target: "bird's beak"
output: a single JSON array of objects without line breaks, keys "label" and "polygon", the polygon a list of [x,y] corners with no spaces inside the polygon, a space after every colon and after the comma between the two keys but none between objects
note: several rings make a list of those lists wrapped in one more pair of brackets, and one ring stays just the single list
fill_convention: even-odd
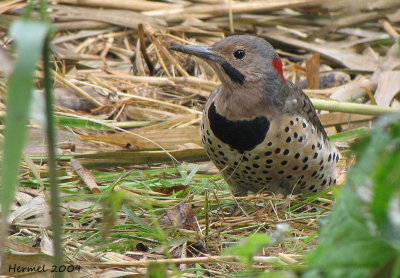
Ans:
[{"label": "bird's beak", "polygon": [[196,56],[200,58],[214,62],[216,62],[221,63],[223,59],[222,57],[212,51],[210,46],[187,45],[174,45],[169,47],[169,49],[180,52]]}]

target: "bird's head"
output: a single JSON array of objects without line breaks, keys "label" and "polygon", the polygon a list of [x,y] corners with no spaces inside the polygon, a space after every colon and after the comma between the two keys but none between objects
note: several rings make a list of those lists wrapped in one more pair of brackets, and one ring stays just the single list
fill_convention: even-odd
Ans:
[{"label": "bird's head", "polygon": [[185,45],[173,45],[169,49],[189,54],[202,58],[212,66],[218,75],[221,81],[226,86],[233,87],[249,87],[261,82],[264,88],[272,87],[276,88],[281,86],[286,82],[283,74],[282,63],[278,55],[271,45],[266,41],[260,38],[252,36],[242,35],[228,37],[221,40],[211,46]]}]

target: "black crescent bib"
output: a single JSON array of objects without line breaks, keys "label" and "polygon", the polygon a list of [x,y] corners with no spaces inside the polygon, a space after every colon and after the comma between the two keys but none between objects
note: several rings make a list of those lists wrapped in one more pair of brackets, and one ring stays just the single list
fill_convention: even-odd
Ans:
[{"label": "black crescent bib", "polygon": [[211,129],[217,138],[231,147],[243,153],[245,151],[249,151],[255,148],[259,144],[263,142],[270,127],[270,122],[264,115],[251,120],[245,120],[231,121],[221,115],[216,111],[216,107],[214,103],[212,103],[209,108],[208,113],[208,117]]}]

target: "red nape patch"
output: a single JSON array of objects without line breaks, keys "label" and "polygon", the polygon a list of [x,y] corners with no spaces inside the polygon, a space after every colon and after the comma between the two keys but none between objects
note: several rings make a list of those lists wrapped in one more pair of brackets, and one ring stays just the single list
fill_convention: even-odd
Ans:
[{"label": "red nape patch", "polygon": [[279,57],[275,57],[273,60],[273,65],[276,70],[282,78],[284,82],[286,82],[286,78],[285,80],[283,73],[283,68],[281,60],[280,61]]}]

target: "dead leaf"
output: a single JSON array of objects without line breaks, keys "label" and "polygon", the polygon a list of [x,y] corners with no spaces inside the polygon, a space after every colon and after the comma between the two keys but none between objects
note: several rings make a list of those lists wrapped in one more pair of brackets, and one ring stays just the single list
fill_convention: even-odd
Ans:
[{"label": "dead leaf", "polygon": [[400,93],[400,71],[385,71],[380,74],[380,77],[378,81],[378,86],[375,95],[375,99],[377,103],[377,105],[382,106],[390,106],[391,103],[393,99],[396,95]]},{"label": "dead leaf", "polygon": [[339,87],[339,88],[336,92],[331,95],[331,98],[334,99],[342,101],[352,101],[366,94],[366,90],[373,91],[375,91],[377,84],[378,83],[374,82],[367,78],[363,76],[359,76],[354,80],[344,85]]},{"label": "dead leaf", "polygon": [[176,192],[185,190],[190,186],[184,185],[177,185],[169,187],[153,186],[152,189],[153,191],[167,195],[171,195],[175,193]]},{"label": "dead leaf", "polygon": [[50,210],[49,206],[43,197],[35,197],[27,203],[19,207],[14,211],[9,214],[8,218],[8,222],[11,223],[15,223],[24,220],[33,216],[44,216],[46,217],[44,218],[49,220],[44,223],[39,223],[45,225],[49,225],[50,223]]},{"label": "dead leaf", "polygon": [[176,208],[167,210],[166,213],[168,218],[171,222],[174,227],[178,229],[182,229],[191,230],[197,231],[198,229],[196,225],[195,226],[194,215],[192,208],[190,206],[183,202],[181,202]]},{"label": "dead leaf", "polygon": [[269,38],[280,41],[280,42],[300,48],[306,49],[308,51],[313,52],[317,52],[321,54],[321,58],[326,58],[336,62],[350,69],[357,70],[367,70],[374,71],[377,67],[377,61],[374,60],[366,56],[356,53],[349,49],[340,49],[340,43],[328,43],[320,44],[308,42],[289,37],[287,34],[281,34],[269,32],[270,33],[264,33],[263,35]]},{"label": "dead leaf", "polygon": [[48,236],[47,231],[40,226],[41,239],[40,244],[40,249],[42,252],[43,253],[47,255],[52,256],[54,255],[54,247],[53,240]]},{"label": "dead leaf", "polygon": [[32,254],[41,254],[41,251],[37,248],[18,242],[14,240],[7,240],[7,238],[4,242],[6,247],[10,249],[19,253]]}]

